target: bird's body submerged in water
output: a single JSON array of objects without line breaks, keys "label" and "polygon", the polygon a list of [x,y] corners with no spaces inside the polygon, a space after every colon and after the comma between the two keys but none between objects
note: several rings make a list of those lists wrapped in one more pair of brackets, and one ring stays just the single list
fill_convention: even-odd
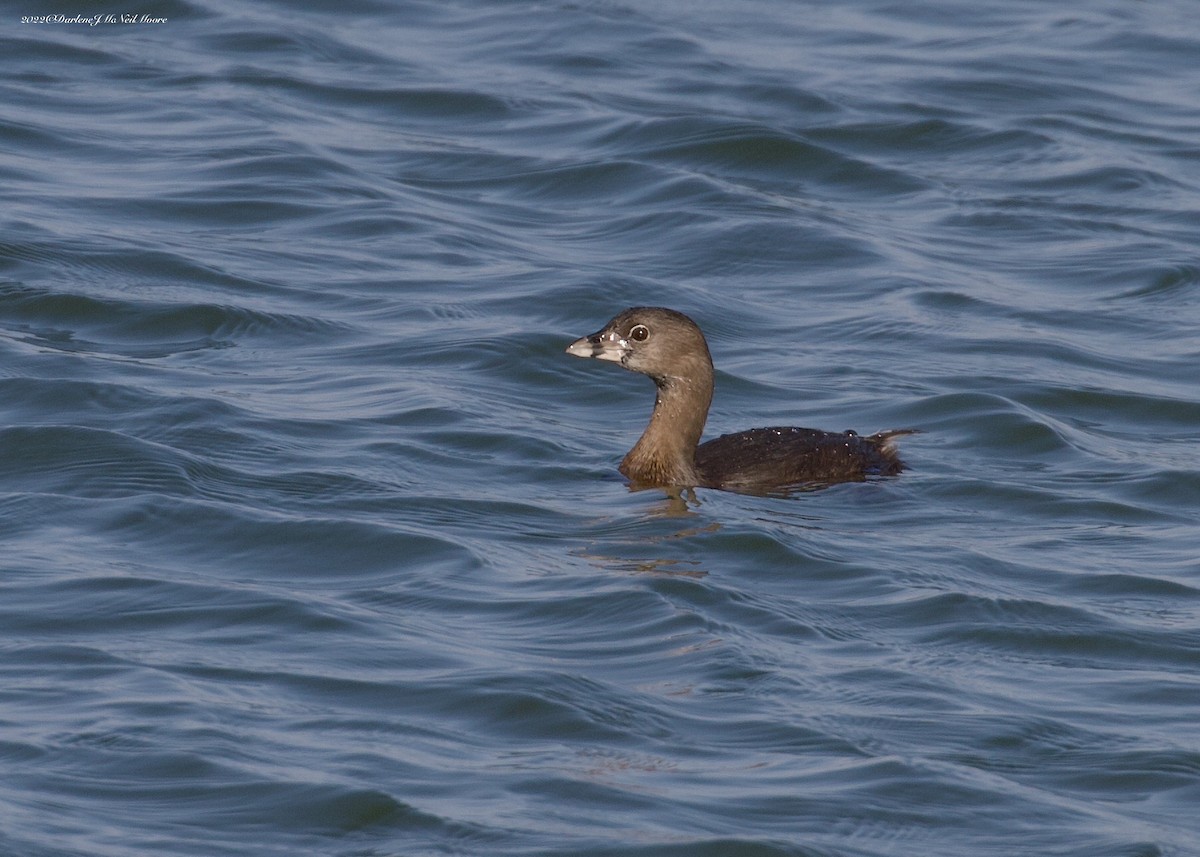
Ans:
[{"label": "bird's body submerged in water", "polygon": [[657,395],[650,422],[639,441],[622,461],[619,469],[635,487],[703,487],[754,493],[774,491],[792,487],[861,480],[874,475],[894,475],[904,469],[894,447],[894,437],[913,432],[907,429],[862,436],[850,431],[840,433],[789,427],[751,429],[699,443],[713,394],[714,371],[706,341],[698,326],[687,316],[668,308],[632,307],[618,314],[600,331],[577,340],[566,349],[569,354],[615,362],[629,370],[649,376],[656,383]]}]

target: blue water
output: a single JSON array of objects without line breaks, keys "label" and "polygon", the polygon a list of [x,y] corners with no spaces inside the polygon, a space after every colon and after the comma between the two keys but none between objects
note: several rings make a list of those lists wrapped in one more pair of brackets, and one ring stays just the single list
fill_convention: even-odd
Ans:
[{"label": "blue water", "polygon": [[[34,3],[45,24],[5,11],[0,32],[0,854],[17,857],[519,855],[606,857],[1141,857],[1200,854],[1200,93],[1193,3],[849,2],[284,2],[174,0],[97,11]],[[562,351],[629,304],[662,304],[690,313],[707,331],[719,374],[709,436],[759,425],[924,430],[902,440],[904,475],[779,498],[701,491],[683,509],[658,491],[629,492],[615,467],[642,429],[654,396],[648,380]],[[72,23],[71,17],[110,13],[167,18],[163,23]]]}]

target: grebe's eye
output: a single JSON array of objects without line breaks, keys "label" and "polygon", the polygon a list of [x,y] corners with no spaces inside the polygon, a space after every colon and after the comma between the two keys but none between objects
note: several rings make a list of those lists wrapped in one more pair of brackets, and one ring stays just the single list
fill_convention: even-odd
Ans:
[{"label": "grebe's eye", "polygon": [[651,334],[649,330],[645,325],[639,324],[631,328],[629,336],[632,339],[639,342],[647,340]]}]

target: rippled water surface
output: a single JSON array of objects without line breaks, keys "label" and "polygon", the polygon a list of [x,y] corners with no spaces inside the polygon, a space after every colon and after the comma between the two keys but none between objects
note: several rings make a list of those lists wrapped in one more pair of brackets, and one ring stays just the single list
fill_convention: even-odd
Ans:
[{"label": "rippled water surface", "polygon": [[[93,11],[41,4],[44,24],[5,11],[0,33],[0,853],[22,857],[229,855],[585,855],[612,857],[1200,855],[1200,125],[1195,7],[1187,2],[995,3],[371,2],[326,4],[180,0]],[[683,509],[656,491],[629,493],[615,466],[641,430],[653,398],[649,381],[562,350],[629,304],[672,305],[705,327],[719,371],[710,434],[761,425],[923,429],[902,442],[908,473],[781,498],[701,492]],[[122,12],[167,21],[120,23]]]}]

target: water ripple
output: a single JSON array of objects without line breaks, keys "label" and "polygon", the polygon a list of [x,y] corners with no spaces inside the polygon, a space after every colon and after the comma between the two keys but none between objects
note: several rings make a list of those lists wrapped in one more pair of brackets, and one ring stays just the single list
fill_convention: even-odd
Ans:
[{"label": "water ripple", "polygon": [[[34,857],[249,854],[839,855],[1191,854],[1200,769],[1195,728],[1200,471],[1194,464],[1197,271],[1195,48],[1184,3],[1041,6],[742,4],[482,4],[353,0],[326,11],[238,1],[170,0],[149,10],[166,24],[18,24],[4,33],[0,173],[7,191],[0,248],[0,534],[0,748],[5,850]],[[565,345],[629,304],[676,305],[703,324],[718,368],[709,433],[788,423],[833,429],[914,426],[902,477],[779,498],[628,491],[615,467],[644,424],[655,388],[644,378],[564,356]]]}]

